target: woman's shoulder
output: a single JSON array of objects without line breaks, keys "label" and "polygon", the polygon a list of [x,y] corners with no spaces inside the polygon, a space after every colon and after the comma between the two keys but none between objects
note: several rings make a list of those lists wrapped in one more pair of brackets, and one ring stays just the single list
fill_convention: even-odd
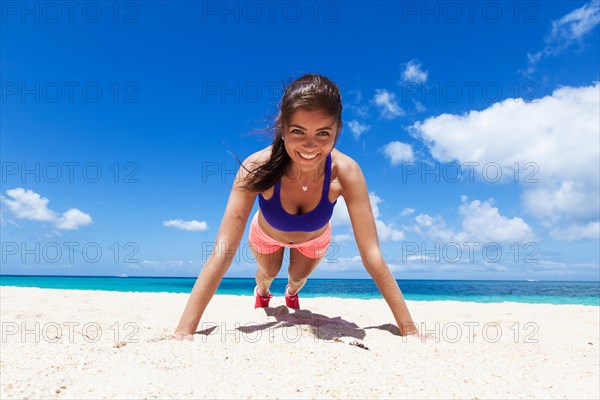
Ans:
[{"label": "woman's shoulder", "polygon": [[348,167],[356,163],[351,157],[334,148],[331,152],[332,163],[338,165],[338,167]]},{"label": "woman's shoulder", "polygon": [[336,175],[340,182],[349,182],[353,180],[351,179],[357,175],[355,174],[361,170],[357,162],[349,156],[345,154],[334,148],[331,153],[332,164],[332,168],[336,171]]}]

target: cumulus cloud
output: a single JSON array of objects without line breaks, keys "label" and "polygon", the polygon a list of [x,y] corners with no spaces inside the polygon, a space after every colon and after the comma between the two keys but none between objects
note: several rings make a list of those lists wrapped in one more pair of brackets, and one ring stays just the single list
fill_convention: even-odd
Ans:
[{"label": "cumulus cloud", "polygon": [[463,243],[470,242],[485,243],[496,242],[500,243],[527,242],[535,240],[535,236],[532,230],[526,222],[518,217],[509,218],[501,215],[499,209],[493,206],[493,198],[486,201],[474,200],[469,202],[467,198],[463,195],[462,202],[457,211],[461,218],[461,230],[457,232],[447,226],[445,220],[440,216],[435,217],[425,214],[420,214],[414,218],[417,224],[412,230],[436,240],[447,242],[456,242]]},{"label": "cumulus cloud", "polygon": [[573,220],[578,220],[590,218],[594,218],[594,200],[597,206],[598,197],[586,191],[587,183],[583,181],[578,182],[571,180],[567,180],[562,182],[555,182],[554,184],[542,185],[528,190],[523,193],[523,198],[526,210],[532,215],[541,220],[544,225],[549,226],[559,222],[562,216],[567,215]]},{"label": "cumulus cloud", "polygon": [[[369,197],[379,239],[382,241],[399,241],[404,239],[404,233],[401,231],[396,229],[394,224],[387,224],[380,219],[379,204],[384,201],[373,192],[369,192]],[[351,221],[345,201],[343,197],[339,197],[331,219],[331,223],[335,227],[351,226]]]},{"label": "cumulus cloud", "polygon": [[414,156],[412,148],[409,144],[398,141],[393,141],[386,144],[382,149],[384,154],[390,161],[392,165],[396,165],[400,164],[404,162],[414,162]]},{"label": "cumulus cloud", "polygon": [[515,241],[520,242],[526,242],[533,241],[535,237],[531,228],[519,217],[508,218],[500,214],[499,209],[493,206],[493,199],[486,201],[474,200],[470,202],[465,200],[459,208],[459,213],[462,218],[462,231],[457,236],[457,240],[463,242],[471,241],[494,242],[500,242],[507,243]]},{"label": "cumulus cloud", "polygon": [[395,229],[394,224],[387,224],[383,222],[380,218],[379,203],[381,203],[385,200],[382,199],[373,192],[370,192],[369,195],[371,205],[375,219],[376,226],[379,238],[382,241],[400,241],[404,239],[404,233],[401,231]]},{"label": "cumulus cloud", "polygon": [[546,36],[544,49],[534,54],[527,54],[528,60],[528,73],[534,73],[537,64],[540,60],[549,56],[556,56],[561,54],[574,45],[581,45],[583,38],[597,26],[600,22],[600,0],[593,0],[581,7],[576,9],[565,15],[558,20],[552,21],[552,25],[551,32]]},{"label": "cumulus cloud", "polygon": [[421,102],[414,99],[412,99],[415,106],[415,112],[423,112],[427,109],[426,108]]},{"label": "cumulus cloud", "polygon": [[432,216],[425,214],[420,214],[415,217],[415,220],[418,224],[410,229],[415,232],[428,237],[434,240],[439,240],[443,242],[454,242],[456,239],[456,233],[447,226],[445,220],[440,216]]},{"label": "cumulus cloud", "polygon": [[409,61],[409,62],[405,64],[404,69],[402,73],[402,79],[404,82],[419,83],[423,83],[427,81],[428,77],[428,72],[423,70],[420,63],[414,59]]},{"label": "cumulus cloud", "polygon": [[362,103],[363,96],[359,89],[349,91],[349,94],[354,95],[354,101],[346,101],[344,107],[350,111],[351,111],[355,118],[363,118],[367,117],[368,113],[368,106]]},{"label": "cumulus cloud", "polygon": [[373,99],[374,104],[378,107],[380,114],[381,118],[390,120],[404,115],[405,111],[398,105],[395,94],[388,91],[384,89],[376,89],[376,93]]},{"label": "cumulus cloud", "polygon": [[173,220],[168,220],[163,222],[164,227],[172,227],[183,230],[190,231],[204,231],[210,229],[205,221],[200,222],[200,221],[193,220],[189,221],[185,221],[181,219],[177,219]]},{"label": "cumulus cloud", "polygon": [[347,234],[337,234],[332,236],[332,241],[338,243],[348,241],[350,241],[354,239],[353,235]]},{"label": "cumulus cloud", "polygon": [[39,194],[31,190],[26,190],[22,188],[8,189],[6,193],[10,198],[5,197],[0,195],[0,200],[16,218],[51,223],[58,229],[65,230],[76,230],[93,222],[91,216],[77,209],[72,208],[61,214],[57,213],[48,207],[49,199],[43,197]]},{"label": "cumulus cloud", "polygon": [[394,228],[394,224],[386,224],[381,220],[378,219],[375,221],[379,238],[382,241],[402,241],[404,238],[404,233],[401,231]]},{"label": "cumulus cloud", "polygon": [[563,87],[555,90],[552,94],[532,102],[525,103],[520,99],[508,99],[481,111],[471,111],[462,115],[443,114],[415,123],[410,129],[413,135],[424,140],[434,158],[442,162],[479,163],[480,167],[494,163],[502,168],[502,176],[509,180],[515,179],[515,164],[519,172],[518,179],[524,190],[522,199],[525,210],[548,226],[560,223],[567,224],[585,224],[599,219],[600,189],[600,176],[598,165],[600,154],[600,138],[598,134],[600,99],[600,86],[597,82],[594,86],[580,87]]},{"label": "cumulus cloud", "polygon": [[334,208],[332,216],[331,221],[333,227],[340,227],[351,226],[351,223],[345,200],[341,195],[337,200],[336,206]]},{"label": "cumulus cloud", "polygon": [[598,240],[600,237],[600,221],[592,221],[585,224],[573,224],[563,229],[555,228],[550,233],[553,238],[558,240],[567,241],[575,241],[585,239],[593,239]]},{"label": "cumulus cloud", "polygon": [[57,218],[56,213],[48,208],[49,199],[41,197],[38,193],[36,193],[31,190],[26,190],[22,188],[17,188],[13,189],[7,190],[6,194],[13,198],[12,200],[2,196],[2,201],[9,209],[16,218],[33,220],[36,221],[53,221]]},{"label": "cumulus cloud", "polygon": [[400,215],[403,216],[405,216],[413,214],[415,211],[415,209],[413,208],[405,208],[401,211]]},{"label": "cumulus cloud", "polygon": [[367,130],[371,127],[367,125],[355,120],[351,120],[350,122],[349,120],[348,126],[353,135],[356,140],[358,140],[363,133],[367,131]]},{"label": "cumulus cloud", "polygon": [[92,223],[92,219],[89,214],[84,213],[77,209],[72,208],[65,212],[58,218],[56,222],[56,226],[58,229],[73,230],[77,229],[81,226],[88,225]]}]

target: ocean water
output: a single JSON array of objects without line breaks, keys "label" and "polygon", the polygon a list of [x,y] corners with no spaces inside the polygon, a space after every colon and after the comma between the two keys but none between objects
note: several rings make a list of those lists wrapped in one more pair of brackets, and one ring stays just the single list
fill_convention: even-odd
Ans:
[{"label": "ocean water", "polygon": [[[397,280],[404,296],[407,300],[422,301],[451,300],[485,303],[498,302],[512,302],[550,304],[574,304],[600,306],[600,282],[576,281],[502,281],[479,280]],[[43,288],[117,291],[126,292],[155,292],[190,293],[196,278],[150,277],[101,277],[0,275],[0,286],[36,287]],[[332,297],[366,299],[382,298],[381,294],[372,280],[368,279],[310,279],[300,293],[302,297]],[[224,278],[218,288],[217,294],[238,295],[252,295],[255,284],[254,278]],[[271,287],[272,294],[282,296],[287,283],[287,279],[275,279]]]}]

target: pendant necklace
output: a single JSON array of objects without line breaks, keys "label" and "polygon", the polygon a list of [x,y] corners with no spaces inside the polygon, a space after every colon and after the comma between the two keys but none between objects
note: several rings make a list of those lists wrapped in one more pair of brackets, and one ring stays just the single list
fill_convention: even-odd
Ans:
[{"label": "pendant necklace", "polygon": [[298,177],[299,176],[295,175],[298,181],[301,183],[303,191],[305,191],[305,193],[308,189],[308,185],[306,185],[306,186],[302,184],[302,183]]},{"label": "pendant necklace", "polygon": [[294,174],[297,180],[299,181],[302,186],[302,190],[306,192],[308,189],[308,185],[309,184],[305,185],[301,182],[299,178],[295,173],[294,171]]},{"label": "pendant necklace", "polygon": [[303,191],[305,191],[305,193],[308,189],[308,184],[306,185],[303,184],[300,180],[298,176],[294,173],[295,176],[300,183],[301,183]]}]

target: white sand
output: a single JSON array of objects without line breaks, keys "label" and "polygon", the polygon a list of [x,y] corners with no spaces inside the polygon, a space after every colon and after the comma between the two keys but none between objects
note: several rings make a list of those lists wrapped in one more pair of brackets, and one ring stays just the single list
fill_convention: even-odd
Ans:
[{"label": "white sand", "polygon": [[[414,337],[405,338],[395,335],[390,327],[394,320],[384,300],[301,298],[302,311],[288,311],[281,296],[272,298],[271,308],[254,310],[251,296],[214,296],[198,330],[217,325],[210,335],[197,334],[194,342],[163,340],[177,324],[188,298],[187,294],[114,292],[0,287],[2,340],[0,356],[0,398],[403,398],[436,399],[539,398],[598,399],[600,395],[600,307],[565,305],[535,305],[512,303],[483,304],[460,302],[407,302],[413,317],[434,331],[437,323],[440,340],[423,343]],[[368,350],[349,344],[354,341],[363,344]]]}]

